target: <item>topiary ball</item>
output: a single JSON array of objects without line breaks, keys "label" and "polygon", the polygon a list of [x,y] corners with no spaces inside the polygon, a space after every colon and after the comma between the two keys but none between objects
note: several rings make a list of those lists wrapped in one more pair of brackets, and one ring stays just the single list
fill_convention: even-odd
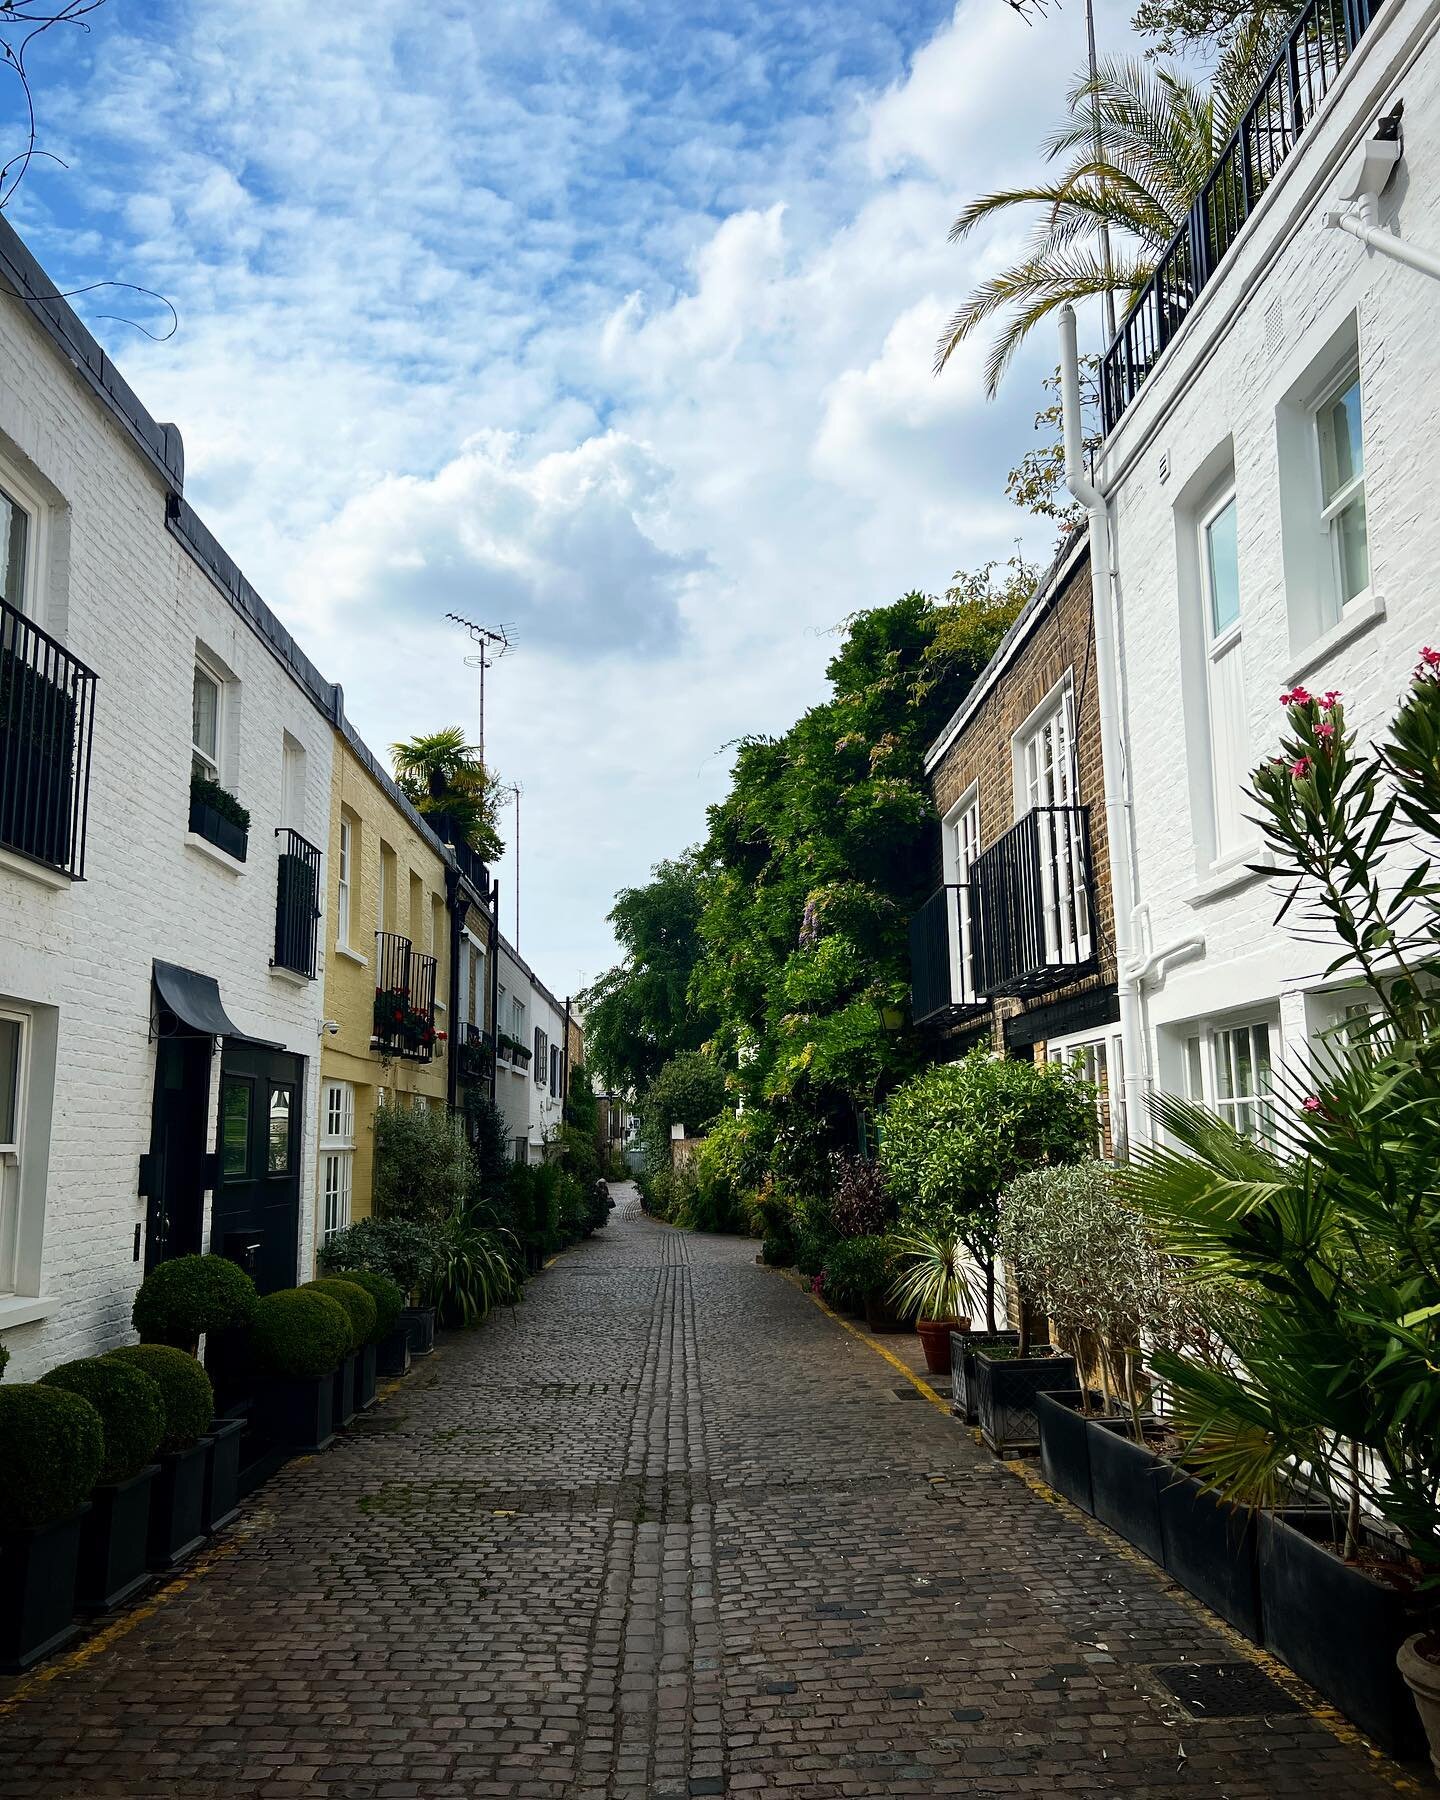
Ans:
[{"label": "topiary ball", "polygon": [[275,1378],[295,1380],[317,1379],[334,1372],[349,1352],[351,1329],[349,1316],[335,1298],[313,1287],[277,1291],[259,1299],[250,1328],[250,1342],[260,1372]]},{"label": "topiary ball", "polygon": [[399,1325],[400,1316],[406,1304],[406,1298],[399,1285],[387,1275],[367,1270],[346,1271],[342,1280],[363,1288],[375,1302],[377,1317],[371,1341],[378,1343],[390,1337]]},{"label": "topiary ball", "polygon": [[161,1453],[172,1453],[189,1448],[207,1431],[214,1413],[214,1393],[208,1374],[194,1357],[177,1348],[156,1344],[125,1346],[109,1353],[109,1358],[148,1374],[160,1388],[165,1412],[165,1429],[158,1448]]},{"label": "topiary ball", "polygon": [[247,1326],[257,1300],[252,1278],[232,1260],[216,1254],[182,1256],[159,1264],[145,1279],[136,1295],[131,1319],[143,1343],[167,1345],[192,1351],[203,1333]]},{"label": "topiary ball", "polygon": [[166,1432],[165,1398],[157,1381],[143,1369],[108,1356],[73,1361],[55,1368],[41,1378],[41,1384],[79,1395],[93,1406],[101,1418],[104,1434],[105,1458],[98,1479],[104,1483],[125,1482],[151,1462]]},{"label": "topiary ball", "polygon": [[48,1525],[73,1516],[92,1491],[105,1459],[105,1434],[99,1413],[86,1399],[57,1387],[19,1383],[0,1388],[0,1467],[5,1472],[0,1485],[0,1530],[20,1530]]},{"label": "topiary ball", "polygon": [[346,1276],[322,1276],[306,1284],[307,1288],[326,1294],[337,1301],[346,1313],[351,1329],[350,1351],[354,1352],[373,1340],[376,1326],[377,1310],[375,1301],[363,1285]]}]

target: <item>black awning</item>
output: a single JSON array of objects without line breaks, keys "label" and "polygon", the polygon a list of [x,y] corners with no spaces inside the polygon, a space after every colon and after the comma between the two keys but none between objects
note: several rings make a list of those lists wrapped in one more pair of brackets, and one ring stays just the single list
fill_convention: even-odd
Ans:
[{"label": "black awning", "polygon": [[215,977],[156,960],[153,965],[153,978],[159,1000],[188,1030],[210,1036],[232,1037],[242,1035],[225,1012]]}]

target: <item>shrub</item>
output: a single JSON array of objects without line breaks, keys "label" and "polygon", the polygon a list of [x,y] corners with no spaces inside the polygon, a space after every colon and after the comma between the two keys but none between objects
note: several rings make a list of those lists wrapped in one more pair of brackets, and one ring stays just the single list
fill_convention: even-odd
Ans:
[{"label": "shrub", "polygon": [[214,1391],[206,1371],[194,1357],[175,1347],[156,1344],[141,1344],[110,1351],[109,1358],[141,1371],[159,1386],[164,1409],[164,1433],[158,1447],[161,1453],[177,1452],[193,1445],[208,1429],[214,1412]]},{"label": "shrub", "polygon": [[788,1267],[794,1262],[794,1254],[793,1243],[789,1238],[767,1237],[762,1240],[761,1249],[762,1260],[769,1266]]},{"label": "shrub", "polygon": [[575,1176],[561,1168],[557,1173],[557,1188],[560,1236],[565,1243],[573,1242],[588,1234],[588,1211],[585,1188]]},{"label": "shrub", "polygon": [[885,1173],[878,1163],[853,1155],[838,1153],[832,1159],[834,1186],[831,1213],[834,1230],[840,1239],[882,1236],[894,1221],[896,1210]]},{"label": "shrub", "polygon": [[375,1303],[377,1316],[372,1339],[367,1341],[381,1342],[391,1336],[398,1326],[401,1313],[405,1305],[405,1296],[396,1282],[385,1275],[371,1270],[350,1270],[343,1276],[346,1281],[364,1289]]},{"label": "shrub", "polygon": [[884,1236],[866,1235],[840,1239],[831,1245],[824,1266],[824,1293],[827,1300],[845,1310],[862,1310],[870,1297],[881,1293],[894,1279],[894,1258],[892,1248]]},{"label": "shrub", "polygon": [[350,1351],[355,1352],[375,1339],[377,1312],[376,1303],[363,1286],[341,1276],[321,1276],[304,1285],[306,1289],[320,1292],[335,1300],[346,1314],[350,1330]]},{"label": "shrub", "polygon": [[755,1197],[752,1207],[752,1233],[773,1245],[778,1254],[765,1260],[787,1266],[794,1261],[796,1224],[794,1205],[790,1198],[767,1180]]},{"label": "shrub", "polygon": [[213,780],[192,773],[190,788],[191,802],[208,806],[222,818],[244,830],[248,830],[251,819],[250,813],[232,793]]},{"label": "shrub", "polygon": [[378,1219],[435,1227],[461,1211],[474,1179],[474,1160],[459,1119],[442,1108],[389,1107],[376,1111],[374,1129],[374,1210]]},{"label": "shrub", "polygon": [[512,1233],[490,1222],[481,1212],[452,1219],[441,1234],[441,1253],[428,1295],[442,1325],[468,1328],[479,1324],[493,1307],[516,1299],[521,1284],[515,1261],[517,1245]]},{"label": "shrub", "polygon": [[93,1406],[100,1417],[104,1435],[104,1460],[97,1480],[108,1484],[127,1480],[151,1462],[165,1434],[166,1420],[164,1396],[157,1382],[143,1370],[106,1356],[72,1361],[47,1372],[40,1384],[76,1394]]},{"label": "shrub", "polygon": [[256,1297],[253,1281],[235,1262],[216,1254],[182,1256],[159,1264],[142,1282],[134,1302],[131,1319],[143,1343],[167,1345],[193,1351],[202,1333],[246,1326],[253,1311]]},{"label": "shrub", "polygon": [[725,1103],[724,1077],[717,1064],[701,1051],[685,1051],[665,1063],[646,1092],[641,1105],[641,1138],[644,1145],[647,1169],[654,1171],[664,1167],[670,1158],[671,1126],[679,1122],[688,1136],[695,1134],[717,1117]]},{"label": "shrub", "polygon": [[2,1344],[0,1344],[0,1379],[3,1379],[4,1372],[10,1358],[10,1354],[7,1348]]},{"label": "shrub", "polygon": [[17,1384],[0,1389],[0,1459],[5,1475],[0,1487],[0,1530],[19,1530],[47,1525],[72,1516],[92,1491],[105,1462],[105,1434],[100,1415],[89,1401],[58,1386]]},{"label": "shrub", "polygon": [[335,1234],[322,1247],[318,1257],[326,1273],[347,1274],[356,1270],[366,1270],[390,1277],[408,1298],[429,1281],[439,1252],[436,1230],[403,1220],[363,1219]]},{"label": "shrub", "polygon": [[347,1355],[351,1332],[349,1317],[336,1299],[313,1288],[280,1290],[260,1298],[250,1328],[250,1341],[257,1366],[265,1374],[281,1380],[318,1379],[333,1372]]}]

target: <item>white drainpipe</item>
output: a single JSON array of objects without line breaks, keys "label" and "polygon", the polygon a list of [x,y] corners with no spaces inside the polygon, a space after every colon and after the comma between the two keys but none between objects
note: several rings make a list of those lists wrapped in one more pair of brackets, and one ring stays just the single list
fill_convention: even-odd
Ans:
[{"label": "white drainpipe", "polygon": [[1108,506],[1102,492],[1084,475],[1078,349],[1074,309],[1067,304],[1060,311],[1061,364],[1066,487],[1088,511],[1097,686],[1100,718],[1104,796],[1116,950],[1127,1131],[1131,1142],[1148,1142],[1150,1135],[1140,978],[1132,931],[1138,898],[1134,872],[1125,728],[1120,697],[1114,601],[1114,575]]}]

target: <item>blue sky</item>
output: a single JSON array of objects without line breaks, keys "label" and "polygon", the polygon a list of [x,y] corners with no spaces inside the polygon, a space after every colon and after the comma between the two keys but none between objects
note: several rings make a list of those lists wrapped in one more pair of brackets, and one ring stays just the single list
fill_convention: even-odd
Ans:
[{"label": "blue sky", "polygon": [[[1042,551],[1047,534],[1007,506],[1003,476],[1027,444],[1041,375],[1056,360],[1051,333],[1020,361],[999,404],[983,399],[980,344],[935,381],[929,359],[940,324],[973,280],[1018,248],[1017,226],[949,247],[948,221],[974,191],[1030,174],[1081,51],[1079,4],[1030,29],[999,1],[708,6],[440,0],[410,8],[368,0],[108,0],[88,37],[52,35],[34,61],[43,143],[67,164],[36,163],[9,215],[62,287],[111,278],[161,290],[180,310],[180,331],[161,344],[97,314],[124,310],[155,328],[155,308],[108,293],[86,301],[95,330],[154,413],[183,430],[189,496],[330,678],[371,745],[474,716],[474,678],[446,610],[516,623],[517,648],[492,677],[486,737],[494,765],[524,788],[521,947],[561,993],[577,987],[611,960],[605,914],[614,891],[700,836],[738,735],[782,729],[819,695],[838,620],[1026,542]],[[1101,0],[1102,38],[1126,48],[1125,9]],[[504,866],[506,930],[513,929],[513,871]]]}]

